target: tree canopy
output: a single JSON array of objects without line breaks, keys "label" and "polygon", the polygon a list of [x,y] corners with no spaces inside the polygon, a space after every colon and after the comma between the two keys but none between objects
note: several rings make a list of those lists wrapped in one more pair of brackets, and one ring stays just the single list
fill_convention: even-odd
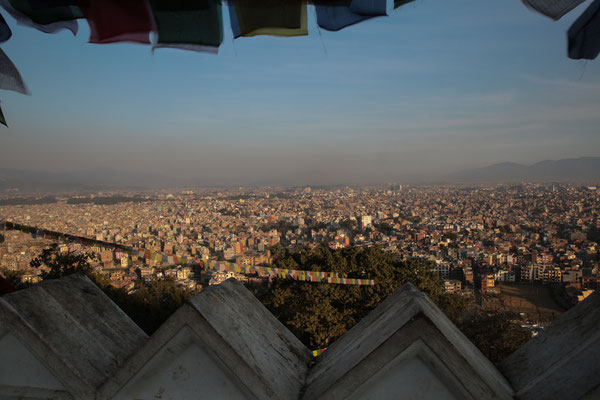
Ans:
[{"label": "tree canopy", "polygon": [[312,249],[301,249],[294,251],[278,246],[272,249],[276,267],[336,272],[343,277],[369,279],[377,279],[376,286],[359,286],[304,282],[281,279],[275,280],[272,286],[258,293],[259,298],[271,312],[310,348],[321,348],[326,347],[343,334],[371,311],[382,301],[405,283],[410,282],[418,289],[424,292],[453,319],[458,320],[467,305],[467,300],[457,295],[443,295],[440,278],[431,270],[431,263],[417,260],[401,261],[393,254],[385,252],[378,246],[367,248],[352,247],[335,250],[323,246]]},{"label": "tree canopy", "polygon": [[486,356],[492,362],[497,363],[526,343],[532,336],[530,332],[512,321],[518,319],[518,315],[514,313],[503,311],[481,311],[481,310],[464,319],[457,325],[461,330]]},{"label": "tree canopy", "polygon": [[442,282],[432,270],[432,262],[419,260],[402,260],[376,246],[368,248],[352,247],[336,250],[321,246],[313,249],[304,248],[293,251],[276,245],[272,251],[276,267],[336,272],[345,277],[355,278],[376,279],[378,283],[374,286],[339,285],[276,279],[272,286],[256,293],[263,304],[309,348],[314,349],[327,347],[381,303],[385,298],[396,291],[399,287],[408,282],[429,296],[437,305],[490,360],[497,363],[532,338],[530,333],[516,322],[514,316],[506,313],[488,313],[471,306],[472,298],[458,294],[443,294]]},{"label": "tree canopy", "polygon": [[71,251],[63,252],[60,251],[57,244],[52,244],[51,246],[43,250],[39,256],[31,260],[30,265],[34,268],[39,268],[44,266],[49,270],[40,272],[41,279],[55,279],[67,275],[80,272],[89,275],[92,273],[92,268],[89,260],[97,258],[92,252],[90,255]]}]

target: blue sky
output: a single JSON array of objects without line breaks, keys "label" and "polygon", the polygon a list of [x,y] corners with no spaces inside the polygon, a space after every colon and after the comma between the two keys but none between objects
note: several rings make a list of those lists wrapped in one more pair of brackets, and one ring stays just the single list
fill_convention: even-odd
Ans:
[{"label": "blue sky", "polygon": [[529,163],[547,159],[600,155],[600,68],[597,61],[572,61],[566,57],[566,31],[574,19],[587,7],[589,0],[556,23],[529,10],[519,0],[418,0],[384,16],[335,32],[317,31],[313,8],[309,7],[309,36],[296,38],[261,37],[232,39],[226,13],[225,40],[218,55],[168,49],[151,50],[149,46],[126,44],[88,45],[89,30],[84,20],[76,37],[68,32],[50,35],[16,25],[12,18],[3,12],[14,34],[2,47],[16,64],[31,92],[31,97],[3,91],[0,98],[10,129],[0,128],[0,167],[62,171],[93,168],[107,168],[181,178],[200,184],[321,184],[401,181],[411,175],[434,175],[506,161]]}]

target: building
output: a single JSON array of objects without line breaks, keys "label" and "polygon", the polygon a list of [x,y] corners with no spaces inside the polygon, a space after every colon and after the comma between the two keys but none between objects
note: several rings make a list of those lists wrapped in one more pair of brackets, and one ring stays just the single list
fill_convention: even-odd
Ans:
[{"label": "building", "polygon": [[560,268],[558,267],[546,267],[541,271],[540,276],[543,282],[550,283],[561,283],[562,281],[562,273]]},{"label": "building", "polygon": [[462,286],[461,281],[457,280],[444,280],[444,288],[443,288],[445,293],[461,293],[462,289]]},{"label": "building", "polygon": [[487,274],[481,276],[481,293],[493,293],[496,291],[495,286],[495,279],[493,274]]},{"label": "building", "polygon": [[448,279],[450,275],[450,265],[446,263],[437,263],[432,269],[432,271],[438,274],[441,279]]},{"label": "building", "polygon": [[473,284],[474,278],[474,276],[473,271],[471,267],[463,267],[463,274],[465,282],[468,283]]},{"label": "building", "polygon": [[231,247],[227,247],[222,251],[223,256],[222,256],[224,260],[232,260],[234,259],[236,254],[234,249]]},{"label": "building", "polygon": [[368,228],[368,227],[372,227],[372,217],[368,215],[364,215],[360,217],[359,222],[359,228],[362,230],[364,230]]},{"label": "building", "polygon": [[516,274],[514,271],[510,270],[500,270],[495,273],[495,280],[499,282],[514,283],[516,280]]},{"label": "building", "polygon": [[178,268],[176,274],[176,278],[179,280],[183,280],[188,279],[191,273],[191,268],[189,267],[180,267],[182,268]]},{"label": "building", "polygon": [[521,280],[522,282],[526,282],[537,281],[541,279],[540,274],[541,276],[541,269],[539,266],[535,265],[526,265],[521,268]]}]

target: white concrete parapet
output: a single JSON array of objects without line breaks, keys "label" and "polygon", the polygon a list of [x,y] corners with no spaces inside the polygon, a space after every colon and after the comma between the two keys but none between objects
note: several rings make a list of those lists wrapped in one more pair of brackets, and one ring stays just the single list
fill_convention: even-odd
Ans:
[{"label": "white concrete parapet", "polygon": [[49,280],[24,290],[8,294],[0,298],[0,353],[2,357],[0,364],[0,397],[7,396],[42,398],[62,398],[93,399],[98,387],[112,375],[149,337],[88,278],[82,275],[71,275],[58,280]]},{"label": "white concrete parapet", "polygon": [[233,279],[207,289],[184,305],[149,338],[99,289],[85,276],[73,275],[57,280],[52,280],[0,298],[0,399],[199,399],[364,399],[539,399],[543,398],[584,399],[598,398],[600,378],[597,362],[600,356],[600,293],[595,294],[562,316],[548,329],[501,363],[502,374],[452,323],[427,296],[408,284],[389,297],[372,312],[338,340],[315,362],[310,351],[265,308],[243,285]]},{"label": "white concrete parapet", "polygon": [[540,334],[509,356],[500,364],[500,368],[515,388],[517,398],[525,400],[557,398],[562,400],[591,399],[600,399],[600,290],[596,290],[594,294],[558,318]]}]

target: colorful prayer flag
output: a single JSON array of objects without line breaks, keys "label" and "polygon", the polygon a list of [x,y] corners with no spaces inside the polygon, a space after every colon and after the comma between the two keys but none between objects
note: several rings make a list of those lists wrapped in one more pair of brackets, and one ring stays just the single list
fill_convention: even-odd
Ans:
[{"label": "colorful prayer flag", "polygon": [[301,1],[261,0],[229,0],[229,6],[230,18],[232,30],[235,38],[242,36],[249,37],[258,35],[289,36],[304,36],[308,34],[307,21],[307,12],[306,3]]},{"label": "colorful prayer flag", "polygon": [[90,37],[89,42],[100,44],[106,43],[125,42],[150,43],[149,35],[153,28],[153,23],[149,5],[146,0],[104,0],[100,1],[90,1],[83,7],[83,11],[90,27]]},{"label": "colorful prayer flag", "polygon": [[377,16],[383,16],[387,15],[387,4],[386,0],[352,0],[349,5],[322,5],[317,3],[315,7],[318,25],[322,28],[331,31],[337,31],[349,26]]},{"label": "colorful prayer flag", "polygon": [[9,58],[1,48],[0,50],[0,89],[10,90],[25,94],[29,93],[18,70]]},{"label": "colorful prayer flag", "polygon": [[556,21],[569,12],[574,8],[583,2],[585,0],[522,0],[525,5],[542,14]]},{"label": "colorful prayer flag", "polygon": [[0,3],[11,16],[16,19],[18,24],[26,26],[32,27],[46,33],[55,33],[63,29],[69,30],[76,36],[79,27],[76,19],[84,17],[81,11],[77,4],[80,0],[0,0]]},{"label": "colorful prayer flag", "polygon": [[153,47],[168,47],[211,52],[216,53],[223,40],[222,6],[220,0],[204,0],[200,1],[186,0],[175,1],[171,0],[149,0],[156,25],[157,33],[157,44]]},{"label": "colorful prayer flag", "polygon": [[600,0],[595,0],[572,25],[568,31],[568,56],[572,59],[585,59],[592,60],[596,58],[600,52]]},{"label": "colorful prayer flag", "polygon": [[0,43],[6,42],[12,35],[12,33],[10,29],[3,16],[0,13]]}]

